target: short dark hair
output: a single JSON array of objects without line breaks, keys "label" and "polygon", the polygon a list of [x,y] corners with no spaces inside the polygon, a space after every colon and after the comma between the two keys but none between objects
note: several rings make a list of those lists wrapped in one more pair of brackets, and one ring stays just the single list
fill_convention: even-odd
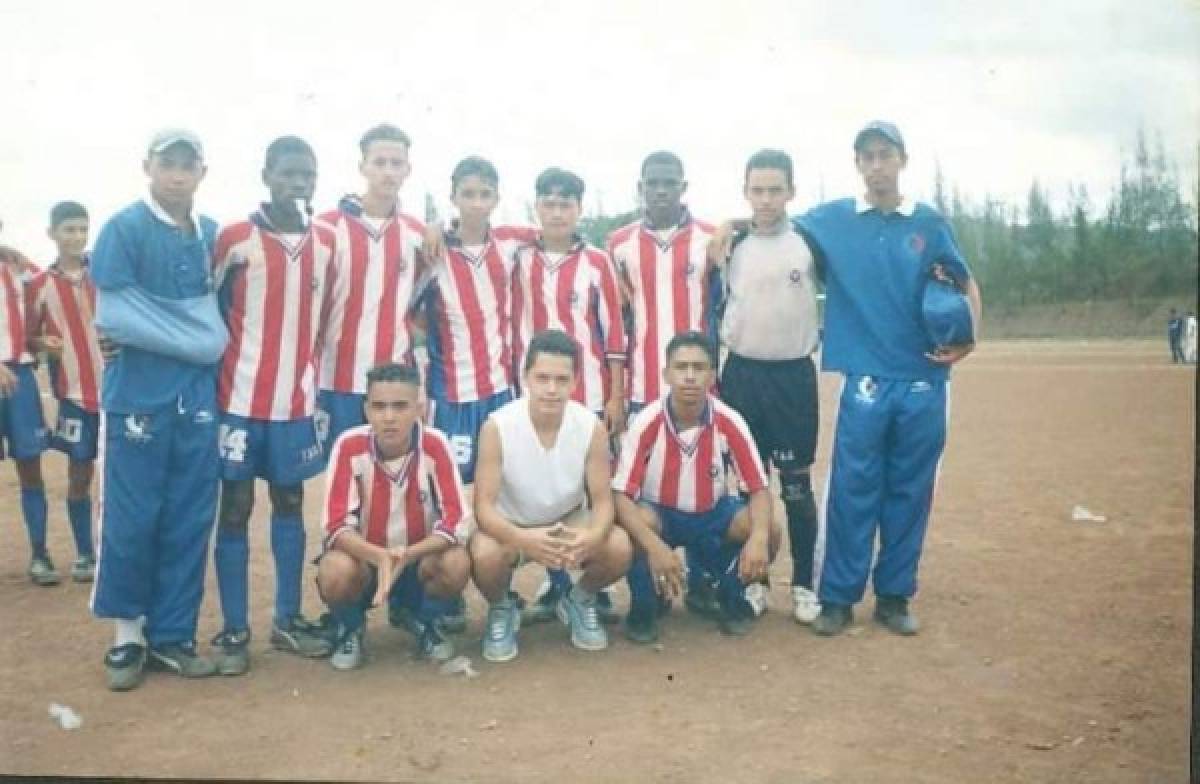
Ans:
[{"label": "short dark hair", "polygon": [[684,170],[682,161],[675,153],[664,150],[660,150],[651,153],[645,157],[641,165],[640,176],[644,177],[647,167],[658,164],[667,165],[672,165],[677,167],[682,177]]},{"label": "short dark hair", "polygon": [[460,161],[451,173],[452,195],[456,190],[461,181],[470,176],[476,176],[494,187],[498,187],[498,173],[494,165],[489,161],[479,156],[472,155]]},{"label": "short dark hair", "polygon": [[665,358],[668,365],[672,356],[679,350],[686,347],[695,347],[703,349],[714,369],[717,365],[717,357],[716,350],[708,336],[698,330],[690,330],[674,335],[668,343],[665,352]]},{"label": "short dark hair", "polygon": [[568,357],[571,361],[573,369],[578,369],[580,360],[580,349],[578,343],[565,332],[557,329],[548,329],[536,333],[529,342],[523,368],[524,372],[530,370],[539,354],[550,354]]},{"label": "short dark hair", "polygon": [[574,173],[558,167],[551,167],[539,174],[535,183],[535,197],[540,198],[551,195],[554,191],[558,191],[564,198],[574,198],[581,203],[585,188],[584,181]]},{"label": "short dark hair", "polygon": [[411,384],[419,388],[421,384],[420,370],[414,365],[391,362],[375,366],[368,371],[366,376],[368,392],[372,384],[386,382],[395,382]]},{"label": "short dark hair", "polygon": [[376,141],[390,141],[402,143],[407,148],[411,147],[411,139],[405,131],[392,124],[385,123],[374,126],[364,133],[359,142],[360,149],[363,157],[366,157],[370,144]]},{"label": "short dark hair", "polygon": [[754,153],[748,160],[746,164],[744,177],[746,182],[752,169],[772,169],[784,171],[789,188],[793,185],[793,162],[789,155],[781,150],[766,148]]},{"label": "short dark hair", "polygon": [[65,221],[72,219],[87,219],[89,218],[86,208],[80,203],[73,201],[63,201],[55,204],[50,211],[50,228],[55,228]]},{"label": "short dark hair", "polygon": [[287,135],[276,138],[268,145],[265,155],[265,168],[269,170],[273,168],[280,157],[290,154],[299,154],[308,155],[315,163],[316,159],[315,153],[312,148],[305,140],[293,135]]}]

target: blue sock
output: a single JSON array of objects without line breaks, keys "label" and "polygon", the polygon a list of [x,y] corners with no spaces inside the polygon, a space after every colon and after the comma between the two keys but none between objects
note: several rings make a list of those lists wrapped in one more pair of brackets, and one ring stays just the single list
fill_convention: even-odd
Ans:
[{"label": "blue sock", "polygon": [[687,568],[687,588],[689,592],[696,589],[705,581],[711,578],[702,564],[702,560],[695,546],[687,546],[684,548],[685,554],[685,561]]},{"label": "blue sock", "polygon": [[225,629],[233,631],[248,629],[248,541],[245,532],[230,532],[219,528],[217,533],[214,560],[217,576],[221,605],[225,621]]},{"label": "blue sock", "polygon": [[306,539],[303,521],[299,515],[287,516],[273,514],[271,518],[270,537],[276,572],[275,619],[277,624],[284,625],[293,617],[300,614],[304,554]]},{"label": "blue sock", "polygon": [[22,512],[28,532],[32,553],[34,557],[46,556],[47,503],[44,488],[28,488],[22,487],[20,492]]},{"label": "blue sock", "polygon": [[357,601],[330,605],[330,612],[338,624],[339,644],[351,633],[358,630],[364,625],[366,617],[366,608],[362,602]]},{"label": "blue sock", "polygon": [[67,513],[78,556],[93,556],[94,552],[91,529],[92,502],[89,496],[81,499],[67,499]]},{"label": "blue sock", "polygon": [[656,595],[646,553],[637,553],[634,557],[626,577],[631,597],[630,602],[631,610],[653,611],[656,606]]}]

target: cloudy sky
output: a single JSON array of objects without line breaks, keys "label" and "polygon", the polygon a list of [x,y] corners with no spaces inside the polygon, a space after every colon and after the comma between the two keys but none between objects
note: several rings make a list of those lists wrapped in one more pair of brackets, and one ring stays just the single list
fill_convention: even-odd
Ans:
[{"label": "cloudy sky", "polygon": [[419,215],[427,191],[444,206],[450,169],[459,158],[476,152],[494,160],[501,172],[502,218],[522,220],[537,172],[550,164],[573,168],[589,183],[585,207],[613,212],[633,207],[639,160],[652,149],[671,148],[685,159],[694,212],[717,218],[741,211],[741,168],[749,154],[764,145],[788,150],[797,164],[797,207],[859,190],[849,147],[856,129],[873,118],[893,119],[905,133],[911,155],[904,190],[917,197],[930,196],[935,158],[949,180],[975,201],[987,194],[1020,203],[1035,176],[1060,200],[1069,183],[1085,183],[1099,208],[1140,126],[1161,140],[1193,195],[1200,124],[1200,5],[1192,0],[1014,0],[1008,3],[925,0],[921,3],[743,0],[558,2],[465,0],[317,4],[215,0],[194,6],[117,0],[101,3],[3,0],[0,17],[6,45],[0,50],[0,242],[18,245],[40,261],[53,252],[44,234],[45,213],[54,201],[71,197],[87,203],[97,220],[136,197],[144,186],[140,164],[150,132],[162,125],[190,125],[206,140],[210,170],[198,199],[203,209],[221,220],[241,217],[261,198],[261,152],[276,134],[297,133],[312,142],[320,158],[319,209],[358,187],[356,140],[369,125],[388,120],[411,132],[414,173],[402,192],[406,204]]}]

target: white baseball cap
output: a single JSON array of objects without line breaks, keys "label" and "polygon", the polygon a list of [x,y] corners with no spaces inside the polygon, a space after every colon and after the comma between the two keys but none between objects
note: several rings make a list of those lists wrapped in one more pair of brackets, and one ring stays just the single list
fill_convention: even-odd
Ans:
[{"label": "white baseball cap", "polygon": [[182,143],[192,148],[198,158],[203,160],[204,156],[203,146],[198,136],[192,131],[181,128],[166,128],[158,131],[151,137],[148,147],[148,155],[161,153],[171,146]]}]

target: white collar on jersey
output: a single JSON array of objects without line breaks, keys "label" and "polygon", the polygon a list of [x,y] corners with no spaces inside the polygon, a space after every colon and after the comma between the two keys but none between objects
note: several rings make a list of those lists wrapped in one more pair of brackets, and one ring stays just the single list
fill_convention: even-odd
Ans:
[{"label": "white collar on jersey", "polygon": [[[916,204],[907,197],[902,196],[901,200],[895,209],[895,212],[906,217],[911,217],[914,212]],[[856,196],[856,212],[861,214],[877,208],[866,201],[865,197],[861,196]]]}]

